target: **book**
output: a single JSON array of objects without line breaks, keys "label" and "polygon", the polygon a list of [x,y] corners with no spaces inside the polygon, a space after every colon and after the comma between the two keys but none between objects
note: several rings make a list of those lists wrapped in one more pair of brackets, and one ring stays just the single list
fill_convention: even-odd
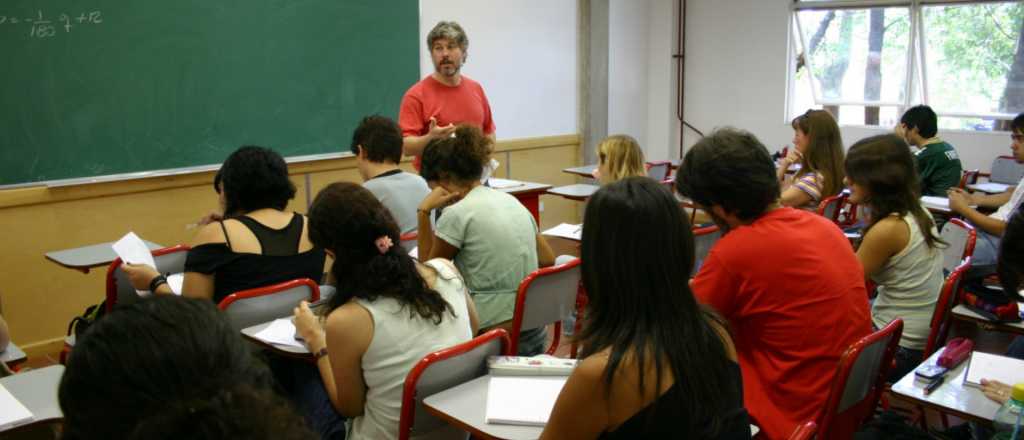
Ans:
[{"label": "book", "polygon": [[1024,381],[1024,360],[975,351],[971,356],[964,377],[964,385],[980,388],[982,379],[995,380],[1011,385]]},{"label": "book", "polygon": [[545,426],[559,394],[568,378],[563,376],[534,376],[526,377],[504,376],[490,377],[485,414],[487,423],[532,426]]},{"label": "book", "polygon": [[33,414],[19,401],[0,383],[0,430],[3,430],[24,424],[34,420]]}]

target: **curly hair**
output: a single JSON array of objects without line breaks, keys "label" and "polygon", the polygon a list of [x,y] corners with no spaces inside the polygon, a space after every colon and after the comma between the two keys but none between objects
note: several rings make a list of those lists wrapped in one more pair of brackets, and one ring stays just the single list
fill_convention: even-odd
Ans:
[{"label": "curly hair", "polygon": [[470,182],[481,178],[485,164],[489,162],[492,143],[491,138],[484,135],[480,128],[473,125],[458,125],[453,136],[431,140],[423,151],[420,174],[427,182],[434,182],[446,180],[458,182]]},{"label": "curly hair", "polygon": [[[337,291],[329,301],[329,311],[339,307],[354,297],[372,301],[379,297],[391,297],[409,309],[410,317],[418,315],[440,325],[446,311],[454,317],[454,310],[439,293],[430,288],[419,273],[412,258],[398,245],[400,238],[398,226],[389,211],[368,190],[354,183],[338,182],[326,187],[318,193],[309,211],[309,238],[316,246],[333,251],[335,255],[331,271],[337,281]],[[394,245],[382,255],[374,241],[383,236],[390,238]]]},{"label": "curly hair", "polygon": [[269,208],[283,210],[296,193],[296,188],[289,178],[287,166],[281,155],[271,149],[255,146],[243,146],[231,154],[225,161],[218,173],[226,202],[225,213],[242,214],[260,209]]},{"label": "curly hair", "polygon": [[456,22],[452,21],[440,21],[435,26],[428,34],[426,38],[427,49],[430,50],[437,39],[449,39],[456,43],[464,53],[468,49],[469,41],[464,29]]}]

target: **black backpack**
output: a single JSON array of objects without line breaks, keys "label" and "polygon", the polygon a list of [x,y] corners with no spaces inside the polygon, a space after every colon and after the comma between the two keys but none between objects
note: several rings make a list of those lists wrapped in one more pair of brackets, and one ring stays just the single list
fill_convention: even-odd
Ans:
[{"label": "black backpack", "polygon": [[106,309],[105,300],[97,304],[87,307],[82,315],[74,317],[69,323],[66,334],[70,337],[73,333],[77,341],[86,330],[106,313]]}]

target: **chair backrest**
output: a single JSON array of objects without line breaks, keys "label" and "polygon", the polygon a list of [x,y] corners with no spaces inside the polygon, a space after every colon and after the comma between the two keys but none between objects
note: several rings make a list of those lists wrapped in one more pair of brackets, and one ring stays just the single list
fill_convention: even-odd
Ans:
[{"label": "chair backrest", "polygon": [[799,425],[789,438],[789,440],[812,440],[817,432],[817,424],[813,421],[808,421],[800,425]]},{"label": "chair backrest", "polygon": [[694,265],[690,275],[691,278],[696,275],[713,246],[721,236],[721,232],[717,225],[713,225],[693,230],[695,251],[694,254]]},{"label": "chair backrest", "polygon": [[576,299],[580,283],[580,258],[571,258],[569,261],[549,267],[539,269],[527,275],[520,284],[518,289],[510,334],[510,353],[517,353],[521,331],[525,329],[532,329],[555,323],[554,340],[548,350],[550,355],[558,345],[561,332],[561,321],[572,313],[576,305]]},{"label": "chair backrest", "polygon": [[[112,311],[116,304],[129,304],[140,299],[127,276],[121,268],[122,260],[118,257],[108,265],[106,276],[106,312]],[[164,248],[152,251],[157,271],[162,274],[175,274],[184,272],[185,260],[190,247],[186,245],[176,245],[176,246]]]},{"label": "chair backrest", "polygon": [[248,327],[292,315],[294,307],[304,300],[311,302],[318,301],[320,297],[318,283],[306,278],[300,278],[268,286],[250,289],[234,293],[221,300],[218,306],[227,316],[232,328],[238,331]]},{"label": "chair backrest", "polygon": [[976,184],[980,175],[980,170],[976,169],[972,170],[964,170],[962,173],[962,177],[957,187],[961,189],[966,189],[966,185]]},{"label": "chair backrest", "polygon": [[400,236],[400,244],[403,249],[408,252],[417,247],[418,243],[418,231],[411,231]]},{"label": "chair backrest", "polygon": [[966,259],[972,256],[974,251],[976,239],[976,231],[973,226],[958,218],[952,218],[944,225],[940,235],[941,239],[948,245],[943,251],[943,268],[944,274],[949,274]]},{"label": "chair backrest", "polygon": [[659,161],[655,162],[647,162],[646,164],[648,177],[660,182],[665,181],[668,177],[671,170],[671,162],[667,161]]},{"label": "chair backrest", "polygon": [[846,193],[841,192],[838,194],[827,197],[820,202],[817,211],[818,214],[828,219],[837,224],[839,224],[839,218],[843,205],[848,197]]},{"label": "chair backrest", "polygon": [[885,381],[892,366],[895,351],[902,333],[903,323],[902,319],[895,319],[884,328],[863,338],[852,345],[841,356],[827,400],[818,421],[819,430],[821,438],[840,440],[852,439],[853,433],[873,414],[885,385]]},{"label": "chair backrest", "polygon": [[959,300],[962,280],[971,264],[971,257],[968,257],[946,277],[936,303],[930,323],[930,328],[923,354],[923,358],[927,358],[939,347],[944,346],[948,334],[949,326],[948,314]]},{"label": "chair backrest", "polygon": [[1017,163],[1013,156],[999,156],[993,160],[989,181],[1011,185],[1017,184],[1024,176],[1024,164]]},{"label": "chair backrest", "polygon": [[509,343],[508,333],[502,329],[494,329],[464,343],[429,354],[422,359],[414,366],[406,377],[403,389],[398,439],[405,440],[413,436],[432,432],[446,425],[445,421],[437,419],[425,410],[421,402],[424,398],[487,374],[486,360],[488,356],[507,354]]}]

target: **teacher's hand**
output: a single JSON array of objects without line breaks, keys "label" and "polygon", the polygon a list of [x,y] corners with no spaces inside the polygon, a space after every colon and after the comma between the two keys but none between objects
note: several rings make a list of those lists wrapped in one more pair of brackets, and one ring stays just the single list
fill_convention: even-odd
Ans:
[{"label": "teacher's hand", "polygon": [[431,139],[441,138],[449,136],[454,133],[456,128],[454,124],[449,123],[448,125],[443,126],[439,126],[435,117],[431,117],[429,123],[429,129],[428,134]]}]

